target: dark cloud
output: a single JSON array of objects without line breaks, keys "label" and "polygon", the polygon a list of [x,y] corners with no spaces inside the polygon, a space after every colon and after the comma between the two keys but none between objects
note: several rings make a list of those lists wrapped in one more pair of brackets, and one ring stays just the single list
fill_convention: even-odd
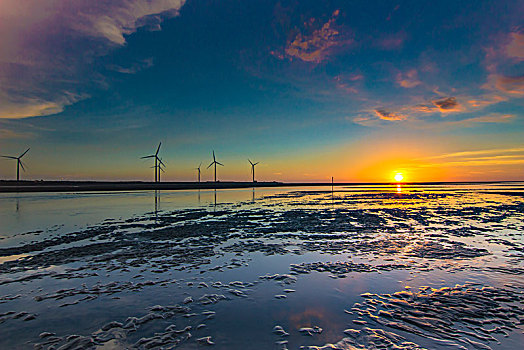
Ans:
[{"label": "dark cloud", "polygon": [[442,112],[452,112],[461,110],[460,105],[455,97],[448,97],[446,98],[432,101],[435,106]]},{"label": "dark cloud", "polygon": [[405,120],[407,117],[404,115],[390,112],[384,109],[375,109],[374,111],[379,118],[383,120],[394,121],[398,121]]}]

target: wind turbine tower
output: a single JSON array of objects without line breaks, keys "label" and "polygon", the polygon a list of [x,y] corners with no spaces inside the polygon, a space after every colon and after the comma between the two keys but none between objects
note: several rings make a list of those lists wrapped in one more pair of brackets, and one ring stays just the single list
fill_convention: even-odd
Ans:
[{"label": "wind turbine tower", "polygon": [[216,160],[215,154],[213,149],[213,162],[206,168],[209,169],[213,164],[214,166],[214,182],[217,182],[216,169],[217,164],[223,166],[225,166]]},{"label": "wind turbine tower", "polygon": [[198,183],[202,182],[201,181],[201,167],[202,163],[200,163],[199,167],[198,167],[194,169],[198,171]]},{"label": "wind turbine tower", "polygon": [[19,156],[18,157],[10,156],[1,156],[4,158],[12,159],[17,161],[17,181],[20,181],[20,166],[24,172],[25,170],[24,165],[21,159],[30,149],[29,147],[28,149]]},{"label": "wind turbine tower", "polygon": [[256,182],[255,179],[255,166],[260,163],[259,162],[253,163],[249,158],[248,161],[249,162],[251,166],[252,180],[253,183]]}]

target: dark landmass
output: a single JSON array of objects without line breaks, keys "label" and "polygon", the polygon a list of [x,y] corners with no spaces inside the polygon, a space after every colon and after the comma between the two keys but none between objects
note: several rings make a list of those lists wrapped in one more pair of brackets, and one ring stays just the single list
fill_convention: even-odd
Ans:
[{"label": "dark landmass", "polygon": [[[265,187],[288,187],[311,186],[331,186],[332,182],[318,183],[288,183],[272,181],[273,182],[235,182],[231,181],[217,182],[164,182],[158,183],[152,182],[130,181],[46,181],[39,180],[35,181],[20,181],[0,180],[0,193],[27,192],[67,192],[90,191],[125,191],[148,190],[183,190],[206,189],[229,189],[242,188]],[[353,186],[357,185],[361,186],[370,185],[396,185],[396,183],[340,183],[334,183],[335,186]],[[419,184],[428,185],[455,184],[466,184],[465,182],[425,182],[423,183],[403,183],[403,185],[415,185]],[[467,184],[476,183],[478,184],[497,183],[511,183],[512,181],[504,182],[467,182]]]}]

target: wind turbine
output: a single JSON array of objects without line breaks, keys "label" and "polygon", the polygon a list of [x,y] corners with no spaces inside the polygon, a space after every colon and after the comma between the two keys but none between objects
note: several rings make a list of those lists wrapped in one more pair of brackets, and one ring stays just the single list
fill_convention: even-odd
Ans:
[{"label": "wind turbine", "polygon": [[29,148],[19,156],[18,157],[10,156],[1,156],[4,158],[12,159],[17,160],[17,181],[21,180],[20,179],[20,166],[24,172],[25,170],[22,160],[21,162],[21,158],[31,149]]},{"label": "wind turbine", "polygon": [[158,182],[161,182],[161,173],[166,171],[161,167],[166,167],[162,160],[162,158],[159,158],[158,161]]},{"label": "wind turbine", "polygon": [[200,170],[202,163],[200,163],[199,167],[195,168],[195,170],[198,170],[198,183],[202,182],[200,181],[201,175],[201,168]]},{"label": "wind turbine", "polygon": [[155,166],[154,164],[155,172],[155,182],[158,182],[159,177],[158,174],[158,167],[159,159],[161,163],[161,161],[158,156],[159,151],[161,146],[161,142],[160,142],[155,153],[155,154],[142,157],[140,158],[143,159],[150,158],[154,158],[155,160]]},{"label": "wind turbine", "polygon": [[216,159],[215,154],[213,149],[213,162],[206,168],[209,169],[213,164],[214,166],[214,182],[217,182],[216,171],[216,166],[217,164],[223,166],[225,166],[219,162],[216,161]]},{"label": "wind turbine", "polygon": [[251,166],[252,177],[252,181],[254,184],[255,180],[255,166],[260,163],[258,162],[254,163],[249,160],[251,159],[248,159],[248,163],[249,162]]}]

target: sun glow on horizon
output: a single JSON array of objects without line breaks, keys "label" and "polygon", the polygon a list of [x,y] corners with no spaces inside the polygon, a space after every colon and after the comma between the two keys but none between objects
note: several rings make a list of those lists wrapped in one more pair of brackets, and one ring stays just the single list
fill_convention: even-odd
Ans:
[{"label": "sun glow on horizon", "polygon": [[403,179],[404,178],[402,174],[400,173],[396,173],[394,177],[395,181],[397,182],[401,182]]}]

